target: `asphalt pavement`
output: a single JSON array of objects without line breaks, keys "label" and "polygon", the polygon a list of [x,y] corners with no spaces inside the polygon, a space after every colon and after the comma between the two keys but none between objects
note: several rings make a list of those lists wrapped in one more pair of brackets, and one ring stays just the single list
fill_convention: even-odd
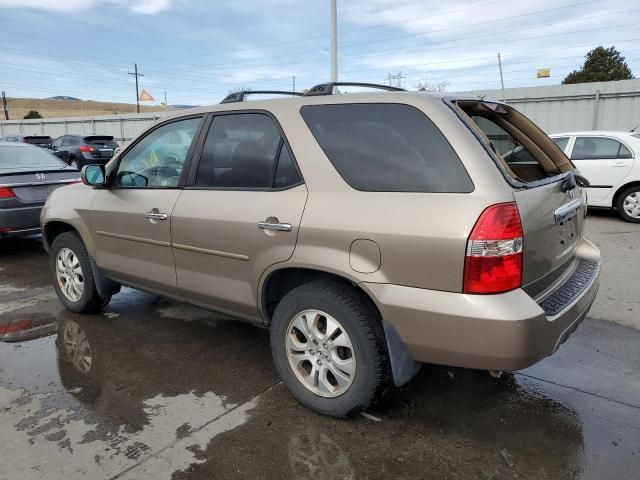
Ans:
[{"label": "asphalt pavement", "polygon": [[602,285],[591,314],[555,355],[528,369],[493,378],[485,372],[428,365],[405,387],[388,389],[380,402],[352,420],[335,420],[315,414],[293,400],[279,380],[271,361],[267,331],[217,314],[126,288],[101,314],[84,316],[65,311],[55,296],[49,280],[47,257],[38,239],[0,240],[0,328],[5,341],[0,343],[0,479],[313,479],[423,478],[428,479],[640,479],[640,247],[640,225],[629,225],[608,212],[594,212],[588,222],[589,237],[603,250]]}]

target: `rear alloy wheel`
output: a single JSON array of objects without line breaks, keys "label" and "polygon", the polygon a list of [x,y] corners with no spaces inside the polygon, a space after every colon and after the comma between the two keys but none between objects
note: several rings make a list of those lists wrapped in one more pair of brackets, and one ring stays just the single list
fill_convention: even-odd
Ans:
[{"label": "rear alloy wheel", "polygon": [[366,408],[386,385],[389,370],[388,357],[380,315],[368,297],[363,292],[349,284],[336,281],[319,280],[302,285],[292,290],[278,303],[271,322],[271,347],[275,365],[282,380],[295,398],[308,407],[320,413],[337,417],[348,417]]},{"label": "rear alloy wheel", "polygon": [[317,395],[325,397],[336,397],[347,391],[352,384],[356,371],[356,360],[352,343],[343,326],[329,314],[318,310],[305,310],[292,319],[287,330],[287,357],[293,371],[304,386]]},{"label": "rear alloy wheel", "polygon": [[635,186],[627,189],[619,195],[616,206],[619,214],[626,221],[636,223],[640,223],[640,186]]},{"label": "rear alloy wheel", "polygon": [[108,304],[111,297],[101,297],[96,287],[91,266],[91,261],[81,237],[75,232],[66,232],[57,236],[52,243],[50,250],[50,266],[55,290],[59,299],[67,309],[77,313],[93,313],[98,311]]}]

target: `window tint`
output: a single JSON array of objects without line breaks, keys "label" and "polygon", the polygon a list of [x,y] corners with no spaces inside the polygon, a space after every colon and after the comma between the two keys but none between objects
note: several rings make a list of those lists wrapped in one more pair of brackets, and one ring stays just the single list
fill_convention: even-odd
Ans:
[{"label": "window tint", "polygon": [[429,118],[413,107],[399,104],[345,104],[341,105],[315,105],[302,107],[301,113],[305,121],[324,152],[345,181],[355,189],[367,191],[433,192],[469,192],[473,190],[473,184],[456,154],[446,139]]},{"label": "window tint", "polygon": [[295,185],[301,182],[299,174],[292,156],[286,144],[283,142],[276,169],[273,182],[273,188],[284,188]]},{"label": "window tint", "polygon": [[552,138],[552,141],[564,152],[569,140],[569,137],[560,137],[556,138]]},{"label": "window tint", "polygon": [[573,149],[571,156],[571,160],[577,160],[600,159],[632,158],[631,152],[621,143],[614,139],[599,137],[577,137]]},{"label": "window tint", "polygon": [[77,144],[78,143],[76,137],[70,136],[64,136],[63,138],[62,145],[65,146],[72,146]]},{"label": "window tint", "polygon": [[191,144],[202,118],[191,118],[166,124],[152,131],[135,144],[121,159],[116,177],[115,184],[119,186],[136,187],[173,187],[177,185]]},{"label": "window tint", "polygon": [[[281,135],[273,120],[267,115],[255,113],[237,114],[215,116],[206,139],[197,173],[196,185],[204,187],[239,188],[267,188],[271,186],[274,166],[281,142]],[[286,183],[287,179],[281,180]]]}]

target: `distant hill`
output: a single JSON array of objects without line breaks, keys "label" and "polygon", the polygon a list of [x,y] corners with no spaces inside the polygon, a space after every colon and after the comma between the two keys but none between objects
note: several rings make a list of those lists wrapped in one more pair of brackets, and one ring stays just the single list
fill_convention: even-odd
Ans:
[{"label": "distant hill", "polygon": [[[55,97],[42,99],[24,98],[7,98],[7,102],[9,113],[9,118],[12,120],[22,119],[31,110],[37,110],[44,118],[110,115],[136,112],[136,104],[103,102],[88,100],[81,100],[73,97],[61,96]],[[155,106],[141,105],[141,112],[163,111],[162,106]],[[177,107],[170,106],[168,110],[173,110]]]},{"label": "distant hill", "polygon": [[170,109],[186,109],[195,108],[199,106],[197,105],[191,105],[177,104],[168,105]]},{"label": "distant hill", "polygon": [[56,100],[67,100],[80,101],[80,99],[75,97],[67,96],[52,96],[54,97],[49,97],[49,99]]}]

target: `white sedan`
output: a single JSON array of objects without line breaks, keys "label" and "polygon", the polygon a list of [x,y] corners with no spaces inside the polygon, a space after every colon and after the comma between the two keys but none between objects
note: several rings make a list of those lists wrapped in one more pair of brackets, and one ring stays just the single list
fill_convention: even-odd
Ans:
[{"label": "white sedan", "polygon": [[560,147],[571,160],[579,171],[590,183],[588,190],[588,206],[603,207],[616,209],[623,219],[630,222],[640,223],[640,134],[632,132],[608,131],[563,132],[551,135],[552,140]]}]

